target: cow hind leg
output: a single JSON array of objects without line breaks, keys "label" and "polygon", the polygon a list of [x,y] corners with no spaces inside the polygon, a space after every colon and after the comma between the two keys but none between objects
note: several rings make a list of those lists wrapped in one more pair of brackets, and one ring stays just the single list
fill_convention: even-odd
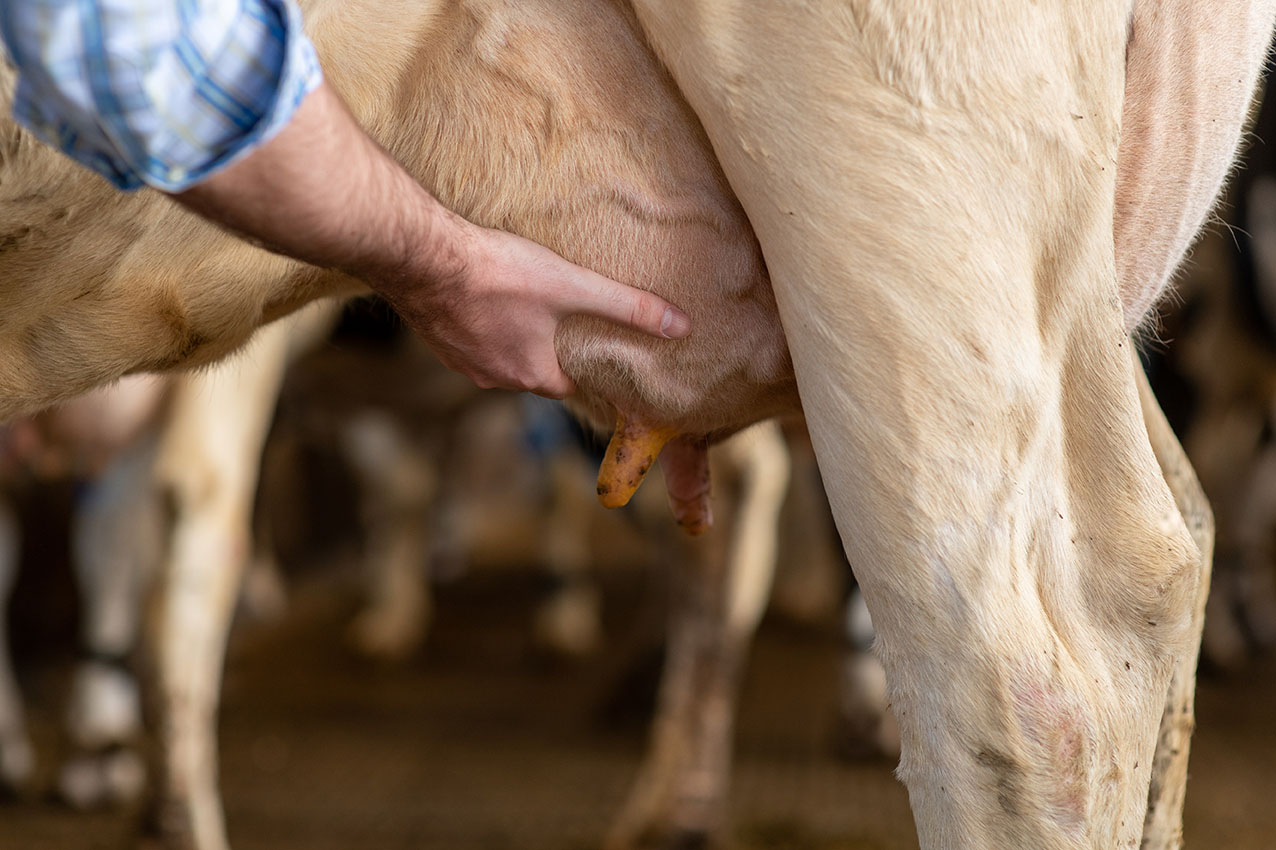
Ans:
[{"label": "cow hind leg", "polygon": [[1140,400],[1152,448],[1177,505],[1202,556],[1200,580],[1191,607],[1190,643],[1175,665],[1157,739],[1142,840],[1142,850],[1178,850],[1182,845],[1182,817],[1187,778],[1187,767],[1191,736],[1195,725],[1194,704],[1196,669],[1209,589],[1214,537],[1214,519],[1204,492],[1183,449],[1165,418],[1143,372],[1138,369]]},{"label": "cow hind leg", "polygon": [[776,423],[764,423],[718,448],[713,478],[720,494],[729,488],[732,494],[719,500],[717,524],[702,538],[685,547],[687,563],[672,563],[672,597],[667,660],[649,746],[631,793],[604,844],[610,850],[631,850],[638,847],[697,848],[720,842],[725,827],[736,697],[744,657],[767,602],[775,567],[779,517],[789,479],[788,449]]},{"label": "cow hind leg", "polygon": [[773,1],[739,4],[636,2],[640,18],[704,125],[757,233],[771,273],[820,467],[844,544],[869,602],[901,736],[900,776],[908,787],[922,848],[1133,848],[1141,842],[1156,738],[1172,673],[1192,644],[1192,613],[1200,582],[1200,556],[1151,450],[1140,407],[1117,283],[1112,231],[1128,4],[935,4],[916,16],[897,4]]}]

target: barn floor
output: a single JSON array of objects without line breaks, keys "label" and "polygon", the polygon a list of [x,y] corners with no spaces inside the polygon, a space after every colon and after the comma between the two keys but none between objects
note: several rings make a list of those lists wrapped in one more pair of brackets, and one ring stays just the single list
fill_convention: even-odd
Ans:
[{"label": "barn floor", "polygon": [[[654,664],[651,641],[661,622],[662,588],[643,573],[611,576],[605,583],[609,651],[580,665],[550,663],[532,651],[526,629],[540,585],[526,574],[470,576],[439,589],[437,621],[426,648],[404,665],[372,665],[345,648],[344,627],[354,609],[351,575],[337,571],[300,582],[283,621],[239,626],[230,651],[222,719],[222,779],[232,842],[236,850],[426,850],[582,850],[595,847],[622,799],[643,745],[642,707]],[[769,620],[762,629],[745,682],[734,790],[734,846],[744,850],[884,850],[915,847],[905,793],[884,764],[848,766],[830,755],[838,645],[831,632]],[[1189,847],[1267,850],[1276,846],[1276,663],[1268,659],[1244,678],[1208,679],[1201,683],[1187,826]],[[35,793],[0,807],[0,847],[4,850],[119,850],[128,846],[135,814],[75,814]],[[66,677],[47,661],[26,669],[31,718],[46,767],[58,746],[55,724]]]}]

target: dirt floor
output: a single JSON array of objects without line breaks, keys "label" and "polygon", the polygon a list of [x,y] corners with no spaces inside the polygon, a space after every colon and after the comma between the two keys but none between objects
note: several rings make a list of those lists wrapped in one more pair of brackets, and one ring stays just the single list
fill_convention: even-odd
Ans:
[{"label": "dirt floor", "polygon": [[[596,847],[626,790],[641,750],[664,589],[650,574],[613,575],[605,582],[609,650],[577,666],[549,662],[532,651],[527,626],[542,583],[525,573],[466,577],[440,588],[437,621],[426,648],[401,666],[376,665],[354,655],[344,644],[344,628],[355,608],[354,577],[336,571],[299,583],[286,618],[273,624],[242,624],[236,631],[227,668],[222,724],[222,781],[232,842],[238,850],[446,848],[450,850],[575,850]],[[734,784],[734,846],[746,850],[884,850],[915,847],[906,795],[884,764],[847,765],[831,754],[838,644],[832,631],[768,620],[760,634],[745,683]],[[1203,680],[1186,824],[1191,848],[1276,849],[1276,664],[1268,659],[1243,678]],[[38,792],[0,807],[1,850],[128,848],[136,813],[75,814]],[[47,785],[65,676],[48,659],[24,670]]]}]

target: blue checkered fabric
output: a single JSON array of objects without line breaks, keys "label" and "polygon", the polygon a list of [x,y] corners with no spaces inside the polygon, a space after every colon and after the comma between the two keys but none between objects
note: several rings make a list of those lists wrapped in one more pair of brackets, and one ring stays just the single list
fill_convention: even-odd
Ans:
[{"label": "blue checkered fabric", "polygon": [[313,46],[303,33],[301,15],[293,0],[0,0],[0,35],[19,74],[13,109],[14,117],[41,139],[126,190],[148,185],[167,191],[182,191],[274,136],[287,122],[305,97],[323,78]]}]

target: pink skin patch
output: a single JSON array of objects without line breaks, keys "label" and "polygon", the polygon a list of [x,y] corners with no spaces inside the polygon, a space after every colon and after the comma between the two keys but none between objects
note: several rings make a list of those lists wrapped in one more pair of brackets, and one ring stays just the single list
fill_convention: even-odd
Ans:
[{"label": "pink skin patch", "polygon": [[1090,740],[1085,719],[1075,697],[1063,690],[1058,683],[1051,681],[1033,683],[1027,675],[1013,685],[1016,715],[1029,740],[1043,749],[1048,763],[1056,773],[1045,803],[1056,822],[1073,831],[1079,830],[1085,822],[1086,794],[1090,772]]}]

